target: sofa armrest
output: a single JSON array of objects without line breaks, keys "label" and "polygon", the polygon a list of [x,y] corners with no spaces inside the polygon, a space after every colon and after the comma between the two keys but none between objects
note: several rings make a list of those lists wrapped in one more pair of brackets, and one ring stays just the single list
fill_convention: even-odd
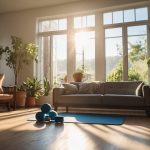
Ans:
[{"label": "sofa armrest", "polygon": [[54,88],[53,91],[53,102],[54,106],[56,102],[57,104],[57,100],[58,101],[60,96],[64,94],[65,90],[63,87],[59,87],[61,88]]},{"label": "sofa armrest", "polygon": [[146,85],[144,85],[142,89],[143,89],[143,95],[145,99],[146,105],[146,106],[150,106],[150,86]]}]

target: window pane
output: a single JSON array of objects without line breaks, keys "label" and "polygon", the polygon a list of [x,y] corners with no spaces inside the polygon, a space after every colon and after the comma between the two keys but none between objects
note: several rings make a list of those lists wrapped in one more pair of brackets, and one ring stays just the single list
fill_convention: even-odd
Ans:
[{"label": "window pane", "polygon": [[[112,32],[111,35],[113,38],[109,37],[110,38],[105,37],[105,49],[106,65],[106,77],[107,81],[118,81],[122,80],[123,70],[123,61],[122,57],[123,53],[122,44],[122,37],[118,37],[118,33],[117,32]],[[122,35],[122,29],[120,28],[115,28],[119,31],[120,31],[119,35]],[[110,31],[111,33],[111,30],[114,30],[115,31],[115,29],[106,29],[105,32],[105,33]]]},{"label": "window pane", "polygon": [[75,17],[74,20],[74,27],[77,28],[81,28],[81,17]]},{"label": "window pane", "polygon": [[86,27],[87,25],[87,23],[86,22],[87,18],[88,17],[84,16],[82,18],[82,27]]},{"label": "window pane", "polygon": [[128,27],[128,36],[137,35],[143,35],[147,33],[146,25],[141,25],[143,26],[134,26]]},{"label": "window pane", "polygon": [[104,13],[103,15],[103,19],[104,25],[108,24],[112,24],[112,13],[111,12],[109,13]]},{"label": "window pane", "polygon": [[78,28],[91,27],[95,26],[95,15],[89,15],[89,16],[75,17],[74,20],[74,28]]},{"label": "window pane", "polygon": [[120,28],[114,28],[112,29],[105,29],[105,37],[118,37],[122,36],[122,29]]},{"label": "window pane", "polygon": [[94,27],[95,25],[95,15],[89,15],[91,16],[87,16],[87,27]]},{"label": "window pane", "polygon": [[115,11],[117,12],[113,12],[113,23],[122,23],[123,21],[123,11]]},{"label": "window pane", "polygon": [[75,34],[75,41],[76,57],[76,69],[78,68],[82,68],[82,67],[86,69],[87,73],[86,76],[87,77],[83,80],[90,81],[95,79],[95,32],[80,32]]},{"label": "window pane", "polygon": [[[146,62],[147,52],[147,35],[140,35],[140,32],[138,32],[134,35],[136,36],[132,36],[128,35],[128,69],[128,80],[141,80],[146,82],[147,84],[148,80],[148,66]],[[146,28],[143,28],[143,32],[146,33]],[[137,26],[136,25],[134,30],[132,26],[133,31],[137,29]],[[128,33],[130,29],[131,30],[130,26],[129,28],[128,26]],[[143,27],[142,25],[141,28]]]},{"label": "window pane", "polygon": [[59,30],[66,30],[67,28],[67,19],[60,19],[59,22]]},{"label": "window pane", "polygon": [[40,24],[41,28],[40,26],[40,32],[44,32],[49,30],[50,26],[50,21],[42,21]]},{"label": "window pane", "polygon": [[130,22],[135,21],[134,9],[129,9],[131,10],[125,10],[124,13],[124,22]]},{"label": "window pane", "polygon": [[64,78],[67,74],[67,36],[65,35],[54,35],[53,38],[53,83],[56,84],[60,84],[63,80]]},{"label": "window pane", "polygon": [[139,8],[137,9],[136,10],[136,21],[147,20],[148,20],[148,9],[146,8]]},{"label": "window pane", "polygon": [[53,31],[58,30],[58,25],[59,27],[58,20],[53,20],[51,21],[50,30]]}]

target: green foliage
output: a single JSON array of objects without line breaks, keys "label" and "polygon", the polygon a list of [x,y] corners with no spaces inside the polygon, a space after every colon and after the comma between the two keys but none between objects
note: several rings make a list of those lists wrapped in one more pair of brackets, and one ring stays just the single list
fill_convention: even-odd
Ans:
[{"label": "green foliage", "polygon": [[48,96],[50,91],[52,88],[48,79],[45,77],[43,82],[44,90],[43,92],[44,96]]},{"label": "green foliage", "polygon": [[[141,41],[135,44],[133,44],[129,43],[131,48],[128,55],[129,63],[128,76],[128,80],[133,81],[137,81],[141,80],[145,82],[147,82],[147,70],[146,61],[148,65],[149,63],[150,65],[150,57],[147,56],[147,52],[146,45],[147,41],[145,39],[144,43],[145,41],[144,46]],[[121,62],[119,62],[116,66],[110,73],[107,77],[107,80],[110,81],[121,81],[122,79],[123,71],[123,67],[122,69],[123,63]],[[120,50],[118,46],[117,48],[119,50]]]},{"label": "green foliage", "polygon": [[142,43],[140,42],[136,44],[130,44],[131,50],[129,54],[129,58],[132,62],[140,60],[145,60],[147,56],[147,51],[145,47],[142,47]]},{"label": "green foliage", "polygon": [[10,47],[6,46],[5,48],[1,47],[0,48],[0,60],[2,57],[4,53],[5,55],[6,65],[12,69],[13,69],[15,76],[15,84],[17,84],[18,76],[18,75],[20,71],[23,67],[23,65],[29,65],[34,59],[37,63],[37,59],[38,49],[36,45],[32,43],[24,43],[21,38],[15,36],[11,36],[11,40],[12,40],[11,44],[12,46]]},{"label": "green foliage", "polygon": [[42,86],[41,81],[36,78],[30,79],[32,78],[26,78],[28,79],[24,82],[23,83],[24,86],[27,92],[27,96],[30,97],[34,97],[39,98],[37,97],[41,95]]},{"label": "green foliage", "polygon": [[148,57],[147,60],[147,64],[150,65],[150,57]]},{"label": "green foliage", "polygon": [[[123,79],[123,66],[121,61],[120,63],[118,63],[116,67],[112,71],[107,78],[107,81],[122,81]],[[136,69],[132,67],[133,68],[129,68],[128,73],[128,80],[133,81],[137,81],[141,80],[141,76],[140,75],[136,70]]]},{"label": "green foliage", "polygon": [[121,81],[123,76],[123,69],[122,64],[120,61],[117,65],[108,76],[107,79],[107,81]]},{"label": "green foliage", "polygon": [[132,67],[132,69],[131,67],[128,71],[128,80],[131,81],[137,81],[142,80],[140,75],[136,70],[136,69]]}]

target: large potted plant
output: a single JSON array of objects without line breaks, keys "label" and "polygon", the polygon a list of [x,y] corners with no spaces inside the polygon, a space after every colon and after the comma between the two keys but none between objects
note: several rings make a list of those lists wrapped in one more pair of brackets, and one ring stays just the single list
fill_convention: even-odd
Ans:
[{"label": "large potted plant", "polygon": [[28,79],[24,82],[23,83],[24,86],[26,90],[27,94],[26,103],[26,107],[31,107],[35,106],[35,100],[38,99],[41,94],[42,86],[41,81],[36,78],[26,78]]},{"label": "large potted plant", "polygon": [[51,102],[52,98],[50,93],[52,88],[52,87],[49,80],[45,77],[43,81],[43,87],[41,95],[37,101],[36,102],[37,105],[40,106],[44,104],[45,103],[51,103],[52,105],[52,100]]},{"label": "large potted plant", "polygon": [[37,61],[37,59],[38,49],[36,45],[32,43],[24,43],[22,39],[18,37],[14,36],[11,36],[11,47],[6,46],[5,48],[1,47],[0,48],[0,59],[1,59],[3,55],[6,61],[6,65],[12,69],[14,69],[13,70],[15,77],[15,83],[16,87],[18,83],[18,76],[21,69],[23,69],[24,64],[25,65],[28,65],[33,62],[33,60]]}]

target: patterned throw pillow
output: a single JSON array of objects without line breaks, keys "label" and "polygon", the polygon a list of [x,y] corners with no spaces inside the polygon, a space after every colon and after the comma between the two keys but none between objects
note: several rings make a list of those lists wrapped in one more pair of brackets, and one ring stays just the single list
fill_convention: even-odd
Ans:
[{"label": "patterned throw pillow", "polygon": [[77,94],[78,93],[78,89],[76,85],[68,83],[64,83],[63,85],[65,89],[65,94]]},{"label": "patterned throw pillow", "polygon": [[140,84],[139,85],[136,90],[135,93],[136,96],[143,96],[142,89],[142,88],[144,84],[144,82],[143,82]]},{"label": "patterned throw pillow", "polygon": [[2,86],[4,79],[5,75],[4,77],[4,74],[0,74],[0,94],[4,93],[3,92]]},{"label": "patterned throw pillow", "polygon": [[97,93],[98,84],[94,82],[90,82],[92,83],[81,83],[79,86],[79,93],[82,94],[92,94]]}]

